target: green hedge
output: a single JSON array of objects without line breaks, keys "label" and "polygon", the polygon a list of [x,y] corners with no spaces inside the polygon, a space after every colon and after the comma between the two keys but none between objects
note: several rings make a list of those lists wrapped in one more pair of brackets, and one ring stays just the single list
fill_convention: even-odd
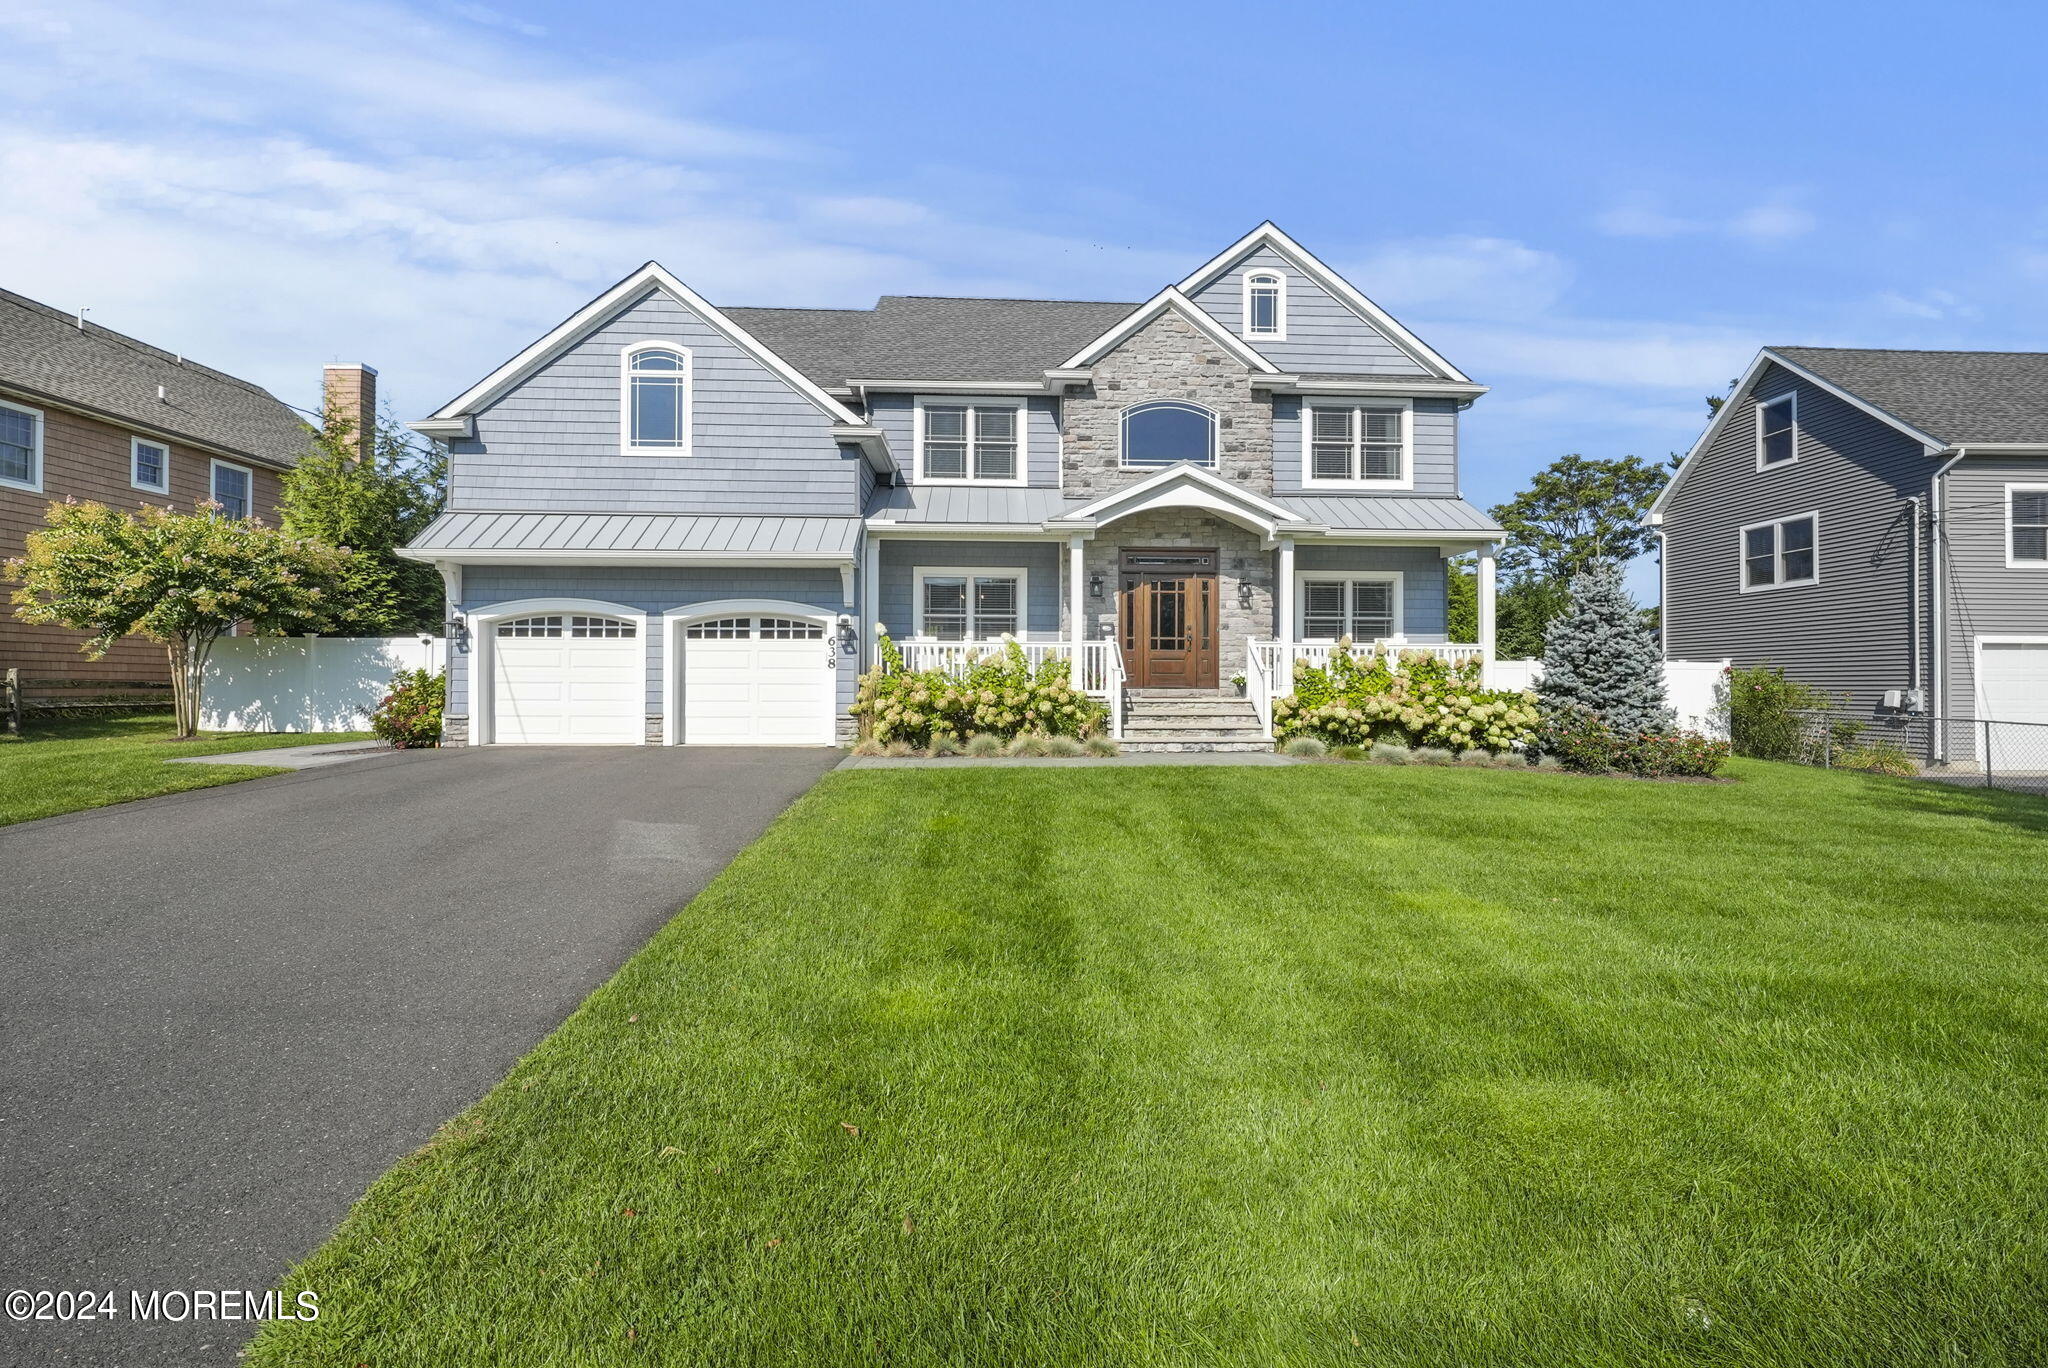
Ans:
[{"label": "green hedge", "polygon": [[1525,749],[1536,742],[1541,719],[1534,694],[1481,688],[1479,662],[1450,663],[1428,651],[1403,651],[1391,659],[1372,653],[1360,659],[1341,641],[1327,668],[1296,665],[1294,692],[1274,702],[1275,733],[1282,739],[1307,735],[1330,745],[1364,745],[1379,742],[1462,751],[1478,748],[1496,752]]},{"label": "green hedge", "polygon": [[939,670],[907,671],[900,651],[888,636],[880,637],[881,665],[861,677],[852,713],[862,720],[864,734],[880,744],[901,741],[922,750],[941,740],[953,745],[978,734],[1008,739],[1023,734],[1085,738],[1100,732],[1109,718],[1106,705],[1071,685],[1068,661],[1048,658],[1033,670],[1020,644],[1006,638],[1001,649],[973,658],[964,677]]}]

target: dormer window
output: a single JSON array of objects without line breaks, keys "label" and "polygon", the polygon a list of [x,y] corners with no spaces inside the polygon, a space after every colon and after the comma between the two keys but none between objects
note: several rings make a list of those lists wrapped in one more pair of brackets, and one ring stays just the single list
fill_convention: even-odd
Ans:
[{"label": "dormer window", "polygon": [[1259,270],[1246,273],[1244,280],[1244,336],[1250,339],[1281,340],[1285,338],[1286,316],[1285,278],[1277,271]]},{"label": "dormer window", "polygon": [[966,401],[938,398],[918,399],[916,413],[916,479],[928,483],[1020,484],[1024,483],[1026,411],[1018,400]]},{"label": "dormer window", "polygon": [[1124,411],[1121,422],[1121,464],[1125,467],[1162,467],[1185,461],[1212,468],[1216,462],[1217,418],[1211,410],[1196,404],[1176,401],[1160,401],[1136,405]]},{"label": "dormer window", "polygon": [[621,417],[627,454],[644,453],[676,454],[688,452],[691,432],[691,351],[670,343],[636,343],[623,350]]},{"label": "dormer window", "polygon": [[1761,470],[1797,461],[1797,414],[1796,393],[1757,403],[1758,436],[1757,469]]},{"label": "dormer window", "polygon": [[1304,446],[1304,484],[1407,489],[1412,487],[1412,403],[1393,400],[1368,403],[1335,405],[1319,402],[1305,406],[1303,426]]}]

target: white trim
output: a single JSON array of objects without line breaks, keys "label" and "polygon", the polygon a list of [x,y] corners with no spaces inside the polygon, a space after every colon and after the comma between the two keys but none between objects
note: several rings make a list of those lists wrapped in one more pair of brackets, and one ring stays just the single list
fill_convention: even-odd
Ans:
[{"label": "white trim", "polygon": [[[1410,491],[1415,487],[1414,439],[1414,407],[1412,399],[1364,398],[1347,400],[1331,396],[1303,399],[1300,405],[1301,449],[1301,484],[1304,490],[1322,489]],[[1313,409],[1348,409],[1352,411],[1397,409],[1402,413],[1401,436],[1401,476],[1397,479],[1326,479],[1313,476]],[[1353,457],[1362,469],[1363,424],[1354,418]]]},{"label": "white trim", "polygon": [[1314,281],[1379,330],[1419,364],[1446,379],[1469,384],[1471,379],[1372,301],[1269,221],[1261,224],[1180,282],[1177,288],[1188,296],[1198,293],[1246,255],[1264,245],[1301,273]]},{"label": "white trim", "polygon": [[[1247,268],[1241,277],[1241,333],[1249,342],[1287,341],[1288,278],[1284,271],[1264,266]],[[1252,299],[1255,279],[1262,282],[1269,279],[1276,290],[1275,329],[1271,331],[1256,331],[1252,325]]]},{"label": "white trim", "polygon": [[218,503],[218,471],[223,467],[241,472],[247,478],[246,511],[240,516],[253,519],[256,515],[256,493],[252,469],[234,462],[226,461],[219,458],[211,458],[207,486],[207,499]]},{"label": "white trim", "polygon": [[[1309,637],[1306,627],[1307,605],[1306,586],[1313,582],[1354,582],[1368,579],[1392,583],[1392,626],[1386,638],[1399,639],[1405,636],[1405,572],[1397,570],[1299,570],[1294,574],[1293,613],[1292,631],[1296,642],[1317,644],[1332,643],[1336,638]],[[1350,613],[1347,590],[1346,618],[1348,624]]]},{"label": "white trim", "polygon": [[679,633],[689,623],[708,618],[767,615],[801,619],[821,623],[825,634],[821,643],[831,655],[833,679],[827,691],[823,746],[835,744],[838,712],[838,614],[813,606],[785,600],[738,598],[701,603],[664,611],[661,616],[665,672],[661,703],[662,746],[682,745],[679,737],[682,714],[680,703],[684,650]]},{"label": "white trim", "polygon": [[602,551],[567,549],[485,549],[446,547],[425,548],[399,547],[393,553],[403,558],[429,562],[447,561],[470,564],[525,563],[531,562],[564,565],[623,565],[678,564],[718,567],[793,565],[835,565],[852,563],[858,552],[822,552],[772,551],[753,554],[725,551]]},{"label": "white trim", "polygon": [[[1022,487],[1028,483],[1030,406],[1027,399],[1015,396],[920,395],[913,398],[913,480],[916,484],[997,487]],[[1008,479],[987,479],[974,477],[974,411],[984,409],[1012,408],[1016,415],[1015,437],[1016,453],[1015,477]],[[928,476],[925,471],[926,409],[928,404],[967,410],[969,415],[964,441],[967,447],[967,474],[963,476]]]},{"label": "white trim", "polygon": [[[130,434],[130,484],[133,489],[160,494],[168,494],[170,457],[170,446],[166,442]],[[152,485],[141,482],[137,477],[137,466],[140,448],[146,446],[162,453],[159,465],[162,479],[160,483]]]},{"label": "white trim", "polygon": [[[694,348],[672,340],[650,338],[627,343],[619,349],[620,388],[619,423],[619,449],[623,456],[691,456],[694,444]],[[681,380],[681,442],[677,445],[635,445],[633,423],[633,384],[635,377],[631,362],[635,352],[655,349],[679,355],[682,359]]]},{"label": "white trim", "polygon": [[[1755,469],[1761,473],[1797,465],[1800,459],[1799,447],[1800,433],[1798,410],[1798,392],[1795,388],[1765,399],[1752,399],[1754,418]],[[1787,402],[1791,405],[1791,455],[1783,461],[1766,462],[1764,449],[1765,429],[1764,409]]]},{"label": "white trim", "polygon": [[638,609],[608,601],[571,597],[550,597],[508,601],[477,607],[463,613],[471,644],[468,680],[470,727],[468,745],[495,744],[495,626],[502,620],[549,613],[580,613],[615,617],[636,622],[640,648],[640,705],[635,714],[644,720],[649,668],[648,614]]},{"label": "white trim", "polygon": [[[1152,508],[1182,506],[1206,509],[1249,526],[1271,539],[1281,528],[1292,534],[1320,532],[1324,529],[1279,504],[1230,483],[1202,467],[1183,463],[1165,468],[1149,478],[1103,496],[1080,508],[1043,522],[1047,530],[1085,530]],[[1193,486],[1193,497],[1187,490],[1175,489],[1177,485]]]},{"label": "white trim", "polygon": [[1279,394],[1342,396],[1355,395],[1453,399],[1465,404],[1491,391],[1490,387],[1476,384],[1429,381],[1421,378],[1377,380],[1364,377],[1310,378],[1292,374],[1251,376],[1250,384],[1253,389]]},{"label": "white trim", "polygon": [[1761,349],[1728,396],[1648,510],[1645,520],[1653,524],[1660,521],[1670,500],[1705,451],[1717,439],[1738,408],[1738,401],[1748,396],[1751,386],[1767,365],[1776,364],[1795,376],[1922,443],[1930,456],[1949,450],[1948,444],[1908,424],[1840,386],[1766,348]]},{"label": "white trim", "polygon": [[[1821,581],[1821,524],[1818,509],[1791,513],[1741,526],[1738,530],[1738,591],[1743,594],[1759,593],[1782,589],[1813,587]],[[1810,519],[1813,524],[1813,569],[1810,577],[1792,581],[1776,578],[1771,584],[1751,585],[1747,579],[1747,533],[1762,527],[1780,528],[1785,523]],[[1782,534],[1774,530],[1773,543],[1774,574],[1781,574],[1783,566]]]},{"label": "white trim", "polygon": [[1175,408],[1200,412],[1209,419],[1209,456],[1206,462],[1186,462],[1203,469],[1214,469],[1218,465],[1220,446],[1220,418],[1216,411],[1205,405],[1192,400],[1165,397],[1138,400],[1118,411],[1118,469],[1161,471],[1181,462],[1169,463],[1163,466],[1155,463],[1133,464],[1126,458],[1126,425],[1131,414],[1140,410],[1159,408]]},{"label": "white trim", "polygon": [[975,622],[971,580],[978,578],[1014,578],[1018,581],[1017,626],[1010,635],[1022,641],[1029,633],[1029,571],[1025,567],[975,566],[917,566],[912,568],[912,633],[908,640],[938,640],[925,632],[924,584],[928,578],[965,578],[970,580],[970,591],[967,596],[968,634],[963,640],[967,644],[983,644],[1000,641],[1001,634],[991,637],[977,637],[974,633]]},{"label": "white trim", "polygon": [[1056,369],[1069,370],[1089,367],[1149,323],[1169,311],[1177,312],[1201,332],[1255,372],[1278,374],[1278,368],[1244,341],[1226,329],[1178,288],[1169,286],[1124,317],[1120,322],[1088,344]]},{"label": "white trim", "polygon": [[0,487],[20,490],[32,493],[41,493],[43,488],[45,416],[42,410],[0,398],[0,407],[28,415],[32,421],[33,435],[31,447],[32,477],[28,482],[0,477]]},{"label": "white trim", "polygon": [[2004,485],[2005,497],[2005,513],[2002,532],[2005,563],[2008,569],[2041,571],[2048,570],[2048,559],[2038,560],[2018,560],[2013,553],[2013,533],[2015,529],[2013,496],[2016,491],[2040,492],[2048,493],[2048,482],[2009,482]]},{"label": "white trim", "polygon": [[654,261],[648,261],[502,365],[469,390],[428,417],[428,422],[458,419],[474,414],[577,342],[650,289],[659,287],[837,422],[861,426],[863,420]]}]

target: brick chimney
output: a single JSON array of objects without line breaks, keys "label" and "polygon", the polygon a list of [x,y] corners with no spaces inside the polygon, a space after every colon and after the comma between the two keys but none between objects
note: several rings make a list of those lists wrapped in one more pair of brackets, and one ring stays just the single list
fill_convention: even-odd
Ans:
[{"label": "brick chimney", "polygon": [[323,373],[323,410],[329,425],[338,419],[352,424],[358,460],[372,453],[376,421],[376,370],[362,363],[338,363],[325,366]]}]

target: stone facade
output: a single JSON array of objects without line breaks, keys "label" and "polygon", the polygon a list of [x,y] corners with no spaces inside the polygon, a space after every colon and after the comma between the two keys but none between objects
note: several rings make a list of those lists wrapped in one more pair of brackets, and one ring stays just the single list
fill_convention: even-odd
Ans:
[{"label": "stone facade", "polygon": [[1063,484],[1068,496],[1093,498],[1151,477],[1157,470],[1146,468],[1127,470],[1120,467],[1120,417],[1127,407],[1150,400],[1175,399],[1201,404],[1218,414],[1218,475],[1261,496],[1273,494],[1272,401],[1251,391],[1248,367],[1175,312],[1160,315],[1095,364],[1093,384],[1069,392],[1063,401]]},{"label": "stone facade", "polygon": [[1219,649],[1219,684],[1245,669],[1246,640],[1274,635],[1276,553],[1263,548],[1258,534],[1195,509],[1163,509],[1136,514],[1109,524],[1085,545],[1084,577],[1103,574],[1104,598],[1086,598],[1086,639],[1115,639],[1119,556],[1123,550],[1180,547],[1215,547],[1218,553]]},{"label": "stone facade", "polygon": [[663,719],[659,713],[649,713],[644,716],[644,742],[649,745],[661,745],[663,738]]},{"label": "stone facade", "polygon": [[442,745],[447,746],[460,746],[468,744],[469,736],[469,718],[465,715],[444,713],[442,736]]}]

